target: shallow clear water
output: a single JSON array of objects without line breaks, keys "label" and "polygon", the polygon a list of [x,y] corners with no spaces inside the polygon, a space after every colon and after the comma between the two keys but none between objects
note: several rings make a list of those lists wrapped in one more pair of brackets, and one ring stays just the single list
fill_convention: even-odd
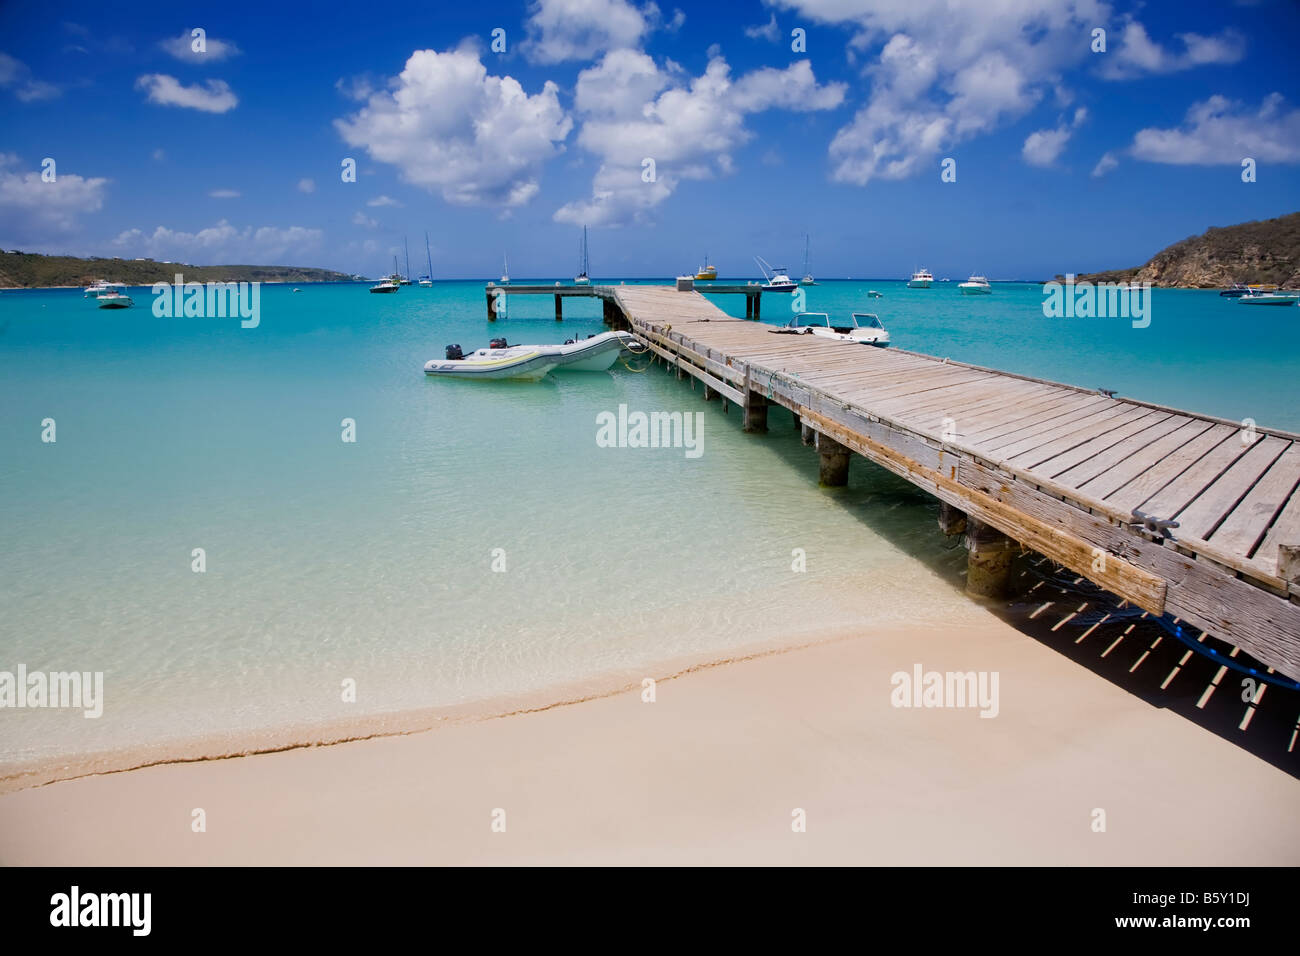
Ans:
[{"label": "shallow clear water", "polygon": [[[774,409],[768,436],[743,435],[738,418],[658,369],[558,376],[537,384],[427,381],[420,366],[450,342],[478,346],[494,335],[541,343],[601,330],[598,303],[566,300],[564,325],[554,323],[550,298],[512,302],[509,319],[487,323],[482,283],[446,283],[374,297],[361,285],[263,287],[259,328],[243,330],[235,319],[155,319],[148,289],[134,290],[136,309],[100,312],[74,291],[0,293],[0,669],[105,671],[105,716],[89,721],[76,711],[28,710],[0,713],[0,762],[475,701],[694,655],[852,626],[925,620],[970,624],[982,613],[960,593],[962,558],[934,529],[934,502],[891,475],[857,464],[848,489],[818,489],[815,454],[801,445],[788,414]],[[911,292],[894,283],[829,283],[809,290],[808,309],[878,311],[900,346],[1281,427],[1300,427],[1299,383],[1287,309],[1242,317],[1212,293],[1157,293],[1151,328],[1137,331],[1112,320],[1044,320],[1037,286],[998,287],[992,298],[961,298],[953,287]],[[703,413],[703,450],[598,448],[596,415],[619,407]],[[769,297],[764,321],[784,321],[789,303]],[[191,571],[192,548],[206,549],[207,573]],[[357,680],[357,703],[341,702],[343,679]],[[56,420],[57,442],[41,442],[42,419]],[[357,442],[341,441],[342,419],[355,419]],[[805,549],[807,573],[791,571],[793,549]]]}]

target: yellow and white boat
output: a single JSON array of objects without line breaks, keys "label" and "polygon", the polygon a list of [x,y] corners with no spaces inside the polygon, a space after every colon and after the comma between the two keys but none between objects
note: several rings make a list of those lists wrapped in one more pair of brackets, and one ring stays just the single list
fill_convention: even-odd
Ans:
[{"label": "yellow and white boat", "polygon": [[695,276],[695,281],[709,281],[716,280],[717,276],[717,271],[716,267],[708,263],[708,256],[706,255],[704,265],[700,267]]}]

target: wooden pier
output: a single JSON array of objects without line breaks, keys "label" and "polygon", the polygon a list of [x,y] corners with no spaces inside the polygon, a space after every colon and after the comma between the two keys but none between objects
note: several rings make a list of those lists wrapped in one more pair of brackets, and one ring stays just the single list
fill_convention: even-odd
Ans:
[{"label": "wooden pier", "polygon": [[852,455],[860,455],[931,493],[941,502],[940,527],[948,533],[965,532],[969,556],[968,588],[979,595],[997,595],[1005,584],[1013,542],[1038,552],[1154,615],[1168,615],[1237,647],[1285,676],[1300,680],[1300,435],[1193,414],[1162,406],[896,349],[853,346],[808,336],[773,335],[770,326],[729,317],[700,294],[663,285],[585,286],[583,293],[603,298],[607,323],[635,331],[678,374],[702,381],[705,399],[721,397],[742,407],[745,431],[766,432],[770,405],[784,406],[819,455],[823,484],[845,484]]},{"label": "wooden pier", "polygon": [[[609,305],[616,302],[615,290],[620,287],[595,285],[559,284],[552,285],[500,284],[489,282],[485,289],[488,321],[496,321],[503,301],[510,295],[554,295],[556,321],[562,321],[562,299],[573,297],[600,298],[606,305],[605,320],[611,324],[615,323]],[[709,281],[698,284],[695,290],[715,294],[744,294],[746,301],[745,318],[757,320],[761,318],[761,300],[764,289],[760,284],[728,284]],[[784,295],[789,293],[776,292],[771,294]]]}]

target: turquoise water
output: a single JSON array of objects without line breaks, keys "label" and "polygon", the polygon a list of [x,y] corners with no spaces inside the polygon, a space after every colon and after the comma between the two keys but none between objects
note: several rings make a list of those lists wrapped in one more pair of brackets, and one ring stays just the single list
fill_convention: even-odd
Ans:
[{"label": "turquoise water", "polygon": [[[260,326],[243,330],[236,319],[155,319],[148,289],[134,290],[136,309],[98,311],[73,290],[0,293],[0,581],[0,669],[104,671],[105,716],[89,721],[79,711],[28,710],[0,713],[0,763],[221,735],[235,741],[254,731],[471,702],[612,674],[655,673],[656,662],[820,635],[834,629],[934,620],[962,628],[983,614],[960,593],[962,558],[935,530],[933,501],[892,476],[859,464],[847,489],[818,489],[815,455],[800,444],[788,414],[774,410],[768,436],[743,435],[737,419],[658,368],[556,376],[537,384],[427,381],[420,366],[448,343],[547,342],[602,329],[597,302],[568,300],[559,326],[549,297],[512,302],[508,319],[488,324],[481,283],[447,283],[372,297],[361,284],[262,288]],[[1288,310],[1244,309],[1205,293],[1157,292],[1151,328],[1137,331],[1116,320],[1044,320],[1036,286],[998,287],[994,297],[967,300],[948,288],[909,292],[896,283],[828,283],[809,290],[808,309],[878,311],[900,346],[1282,427],[1300,428],[1297,365]],[[632,410],[702,412],[704,450],[598,448],[596,416],[623,403]],[[769,297],[764,321],[784,321],[789,303]],[[192,572],[192,549],[205,548],[207,572]],[[341,441],[343,418],[356,420],[356,443]],[[356,703],[342,701],[341,681],[357,681]],[[45,418],[56,420],[57,442],[41,442]],[[796,548],[806,553],[806,573],[791,570]]]}]

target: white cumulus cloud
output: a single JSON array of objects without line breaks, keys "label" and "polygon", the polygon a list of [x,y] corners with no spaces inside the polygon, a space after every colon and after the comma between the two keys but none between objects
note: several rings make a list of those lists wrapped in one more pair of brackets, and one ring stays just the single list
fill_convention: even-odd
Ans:
[{"label": "white cumulus cloud", "polygon": [[215,113],[225,113],[237,106],[238,99],[224,80],[209,79],[204,85],[185,86],[174,77],[163,74],[147,74],[137,78],[136,89],[146,91],[149,102],[161,105],[175,106]]},{"label": "white cumulus cloud", "polygon": [[97,212],[102,208],[108,179],[100,177],[86,177],[56,169],[56,179],[52,182],[43,182],[40,168],[21,170],[19,157],[10,153],[0,153],[0,241],[6,248],[15,248],[34,243],[77,235],[80,229],[80,218],[83,214]]},{"label": "white cumulus cloud", "polygon": [[[1085,41],[1091,28],[1109,16],[1109,5],[1102,0],[998,0],[988,3],[952,3],[947,0],[771,0],[774,6],[790,9],[809,21],[842,26],[853,31],[850,48],[871,63],[864,71],[870,83],[867,101],[832,140],[829,150],[834,180],[864,185],[874,179],[901,179],[929,169],[937,176],[939,157],[962,142],[990,132],[1020,117],[1058,89],[1063,72],[1082,63],[1090,53]],[[879,57],[869,55],[878,44]]]},{"label": "white cumulus cloud", "polygon": [[1062,120],[1057,127],[1035,131],[1026,138],[1022,148],[1022,157],[1028,164],[1043,167],[1052,166],[1060,156],[1074,131],[1087,117],[1087,108],[1079,107],[1069,122]]},{"label": "white cumulus cloud", "polygon": [[625,0],[533,0],[525,27],[527,36],[521,48],[530,61],[540,63],[555,63],[573,60],[591,59],[606,51],[637,46],[659,20],[659,9],[653,2],[640,9]]},{"label": "white cumulus cloud", "polygon": [[1182,46],[1181,52],[1172,52],[1152,40],[1141,23],[1131,19],[1126,22],[1116,47],[1105,54],[1102,62],[1101,75],[1109,79],[1128,79],[1145,74],[1166,74],[1185,70],[1204,65],[1237,63],[1245,54],[1245,39],[1231,28],[1213,37],[1186,32],[1175,36]]},{"label": "white cumulus cloud", "polygon": [[193,232],[171,229],[160,224],[150,234],[137,228],[124,231],[113,240],[113,245],[125,251],[129,257],[141,256],[199,265],[214,264],[285,264],[271,261],[283,257],[309,254],[320,249],[323,237],[322,230],[298,226],[281,227],[269,226],[239,228],[222,219],[215,225]]},{"label": "white cumulus cloud", "polygon": [[1180,165],[1238,165],[1247,156],[1261,162],[1294,164],[1300,161],[1300,109],[1287,109],[1281,93],[1272,93],[1265,97],[1256,111],[1219,94],[1190,106],[1181,128],[1145,128],[1136,133],[1130,152],[1136,158],[1151,162]]},{"label": "white cumulus cloud", "polygon": [[360,111],[334,123],[346,143],[366,150],[373,159],[396,167],[405,181],[438,193],[449,203],[522,206],[538,192],[541,165],[560,151],[573,123],[559,104],[557,85],[547,80],[541,91],[530,96],[512,76],[491,76],[474,52],[463,49],[441,53],[430,50],[415,51],[388,90],[371,94]]},{"label": "white cumulus cloud", "polygon": [[192,63],[215,62],[237,55],[241,52],[237,45],[232,42],[209,36],[204,37],[204,52],[199,52],[194,49],[196,40],[188,29],[178,36],[169,38],[161,42],[159,46],[176,59]]},{"label": "white cumulus cloud", "polygon": [[[555,212],[555,220],[574,224],[619,225],[639,220],[655,206],[667,199],[682,181],[729,174],[733,166],[732,152],[753,136],[744,126],[745,115],[774,108],[804,111],[831,109],[843,102],[844,84],[818,85],[808,61],[799,61],[784,69],[762,68],[732,80],[729,65],[720,57],[712,58],[702,76],[689,77],[672,68],[661,69],[646,53],[618,49],[605,55],[598,64],[579,73],[574,106],[583,120],[577,143],[600,159],[590,198],[569,203]],[[653,160],[653,180],[646,160]]]}]

